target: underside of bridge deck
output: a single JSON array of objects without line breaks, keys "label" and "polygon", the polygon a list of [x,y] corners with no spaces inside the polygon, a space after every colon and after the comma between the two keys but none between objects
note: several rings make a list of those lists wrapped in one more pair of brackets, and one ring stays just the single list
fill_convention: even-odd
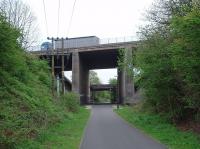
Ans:
[{"label": "underside of bridge deck", "polygon": [[116,50],[111,49],[111,50],[94,51],[86,52],[80,52],[79,55],[81,60],[82,58],[82,62],[83,60],[86,66],[87,64],[88,69],[103,69],[112,68],[116,68],[117,66],[118,51]]}]

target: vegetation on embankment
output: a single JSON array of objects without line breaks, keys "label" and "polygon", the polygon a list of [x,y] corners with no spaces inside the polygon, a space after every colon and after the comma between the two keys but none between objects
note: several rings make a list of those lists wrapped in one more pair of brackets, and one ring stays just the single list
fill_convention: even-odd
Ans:
[{"label": "vegetation on embankment", "polygon": [[50,127],[46,130],[41,132],[37,138],[38,139],[32,140],[26,141],[21,144],[16,147],[22,149],[27,149],[27,147],[30,149],[42,149],[46,148],[61,149],[78,149],[80,145],[82,134],[83,136],[83,131],[85,127],[87,120],[89,116],[89,111],[83,108],[80,108],[79,112],[75,113],[68,113],[68,116],[62,120],[62,122],[55,124],[56,125]]},{"label": "vegetation on embankment", "polygon": [[178,130],[175,126],[171,124],[165,119],[161,116],[160,115],[146,112],[140,110],[136,107],[123,107],[120,109],[115,111],[121,116],[121,117],[129,122],[129,123],[134,125],[135,127],[140,129],[147,134],[152,137],[158,140],[162,143],[166,145],[171,149],[195,149],[200,148],[200,136],[191,132],[191,131],[184,132],[180,130]]},{"label": "vegetation on embankment", "polygon": [[132,61],[130,60],[127,68],[130,72],[134,72],[133,76],[136,84],[143,92],[143,96],[145,100],[144,107],[150,109],[156,113],[161,113],[173,123],[179,123],[184,121],[188,122],[193,121],[200,124],[200,47],[200,0],[159,0],[154,2],[153,8],[149,10],[146,18],[149,23],[141,28],[140,33],[141,38],[137,48],[133,53]]},{"label": "vegetation on embankment", "polygon": [[[6,19],[0,15],[0,148],[16,148],[19,144],[28,142],[32,140],[36,140],[49,128],[55,125],[59,125],[66,124],[66,127],[69,126],[71,121],[76,121],[76,114],[72,117],[70,111],[75,113],[79,111],[79,104],[77,96],[73,93],[69,93],[63,97],[54,99],[51,94],[51,77],[48,66],[47,62],[40,59],[30,54],[22,48],[19,38],[22,37],[19,30],[12,25],[8,23]],[[70,134],[72,130],[69,130],[68,134]],[[27,145],[26,148],[30,148]],[[80,135],[79,133],[76,135]]]},{"label": "vegetation on embankment", "polygon": [[200,52],[200,0],[157,0],[149,11],[146,16],[147,24],[141,28],[139,32],[140,38],[137,49],[134,49],[132,60],[123,60],[125,53],[120,54],[119,65],[126,66],[125,68],[134,79],[135,83],[141,90],[143,94],[142,108],[147,112],[138,111],[133,109],[127,108],[117,111],[121,116],[137,127],[143,129],[143,130],[171,148],[180,149],[189,149],[200,148],[199,136],[191,132],[183,132],[177,129],[181,124],[189,130],[196,130],[200,133]]}]

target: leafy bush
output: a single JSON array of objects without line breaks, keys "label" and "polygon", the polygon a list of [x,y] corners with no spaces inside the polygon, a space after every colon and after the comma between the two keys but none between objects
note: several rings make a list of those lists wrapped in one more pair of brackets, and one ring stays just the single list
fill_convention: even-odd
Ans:
[{"label": "leafy bush", "polygon": [[66,107],[68,111],[73,112],[77,112],[79,111],[80,103],[79,97],[76,93],[70,92],[66,93],[66,94],[61,96],[61,103],[63,103],[63,107],[64,106]]}]

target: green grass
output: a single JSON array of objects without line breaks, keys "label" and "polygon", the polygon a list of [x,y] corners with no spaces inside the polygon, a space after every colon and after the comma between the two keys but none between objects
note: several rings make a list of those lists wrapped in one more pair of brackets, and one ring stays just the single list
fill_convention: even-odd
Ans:
[{"label": "green grass", "polygon": [[82,107],[78,113],[72,113],[68,114],[68,117],[62,121],[62,122],[55,125],[42,132],[40,132],[40,135],[35,140],[31,140],[24,142],[17,147],[17,148],[22,149],[79,149],[80,142],[83,135],[83,132],[87,122],[89,115],[89,111],[83,108]]},{"label": "green grass", "polygon": [[191,132],[184,132],[177,129],[176,127],[169,123],[158,115],[154,114],[145,113],[133,108],[129,107],[124,107],[121,109],[115,111],[119,114],[119,115],[130,123],[134,125],[135,127],[140,129],[150,136],[158,140],[169,148],[172,149],[200,149],[200,138],[198,135]]}]

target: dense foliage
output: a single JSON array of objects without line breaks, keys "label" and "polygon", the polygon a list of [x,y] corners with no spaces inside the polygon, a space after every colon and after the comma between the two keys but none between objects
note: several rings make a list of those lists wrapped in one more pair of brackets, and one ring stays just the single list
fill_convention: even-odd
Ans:
[{"label": "dense foliage", "polygon": [[72,92],[70,94],[69,92],[61,96],[61,99],[60,97],[62,105],[66,107],[70,112],[78,112],[79,108],[80,102],[78,95]]},{"label": "dense foliage", "polygon": [[[117,102],[117,91],[113,91],[115,92],[111,91],[110,94],[111,103],[113,103]],[[117,79],[115,78],[110,78],[109,80],[109,84],[114,85],[116,85],[117,88]]]},{"label": "dense foliage", "polygon": [[30,54],[25,52],[18,40],[21,35],[19,31],[6,21],[5,17],[0,17],[0,148],[14,148],[20,143],[29,139],[36,139],[40,131],[45,129],[50,126],[60,121],[65,117],[69,114],[67,114],[70,109],[71,103],[62,104],[62,102],[56,102],[51,95],[51,80],[49,70],[47,63]]},{"label": "dense foliage", "polygon": [[138,48],[136,55],[136,65],[140,70],[140,76],[139,85],[145,90],[146,102],[145,100],[146,106],[157,112],[161,112],[171,120],[175,122],[187,119],[200,120],[200,44],[200,5],[199,1],[184,0],[186,1],[178,0],[165,0],[155,4],[153,8],[150,12],[148,18],[150,20],[150,24],[141,29],[141,38],[142,40]]}]

